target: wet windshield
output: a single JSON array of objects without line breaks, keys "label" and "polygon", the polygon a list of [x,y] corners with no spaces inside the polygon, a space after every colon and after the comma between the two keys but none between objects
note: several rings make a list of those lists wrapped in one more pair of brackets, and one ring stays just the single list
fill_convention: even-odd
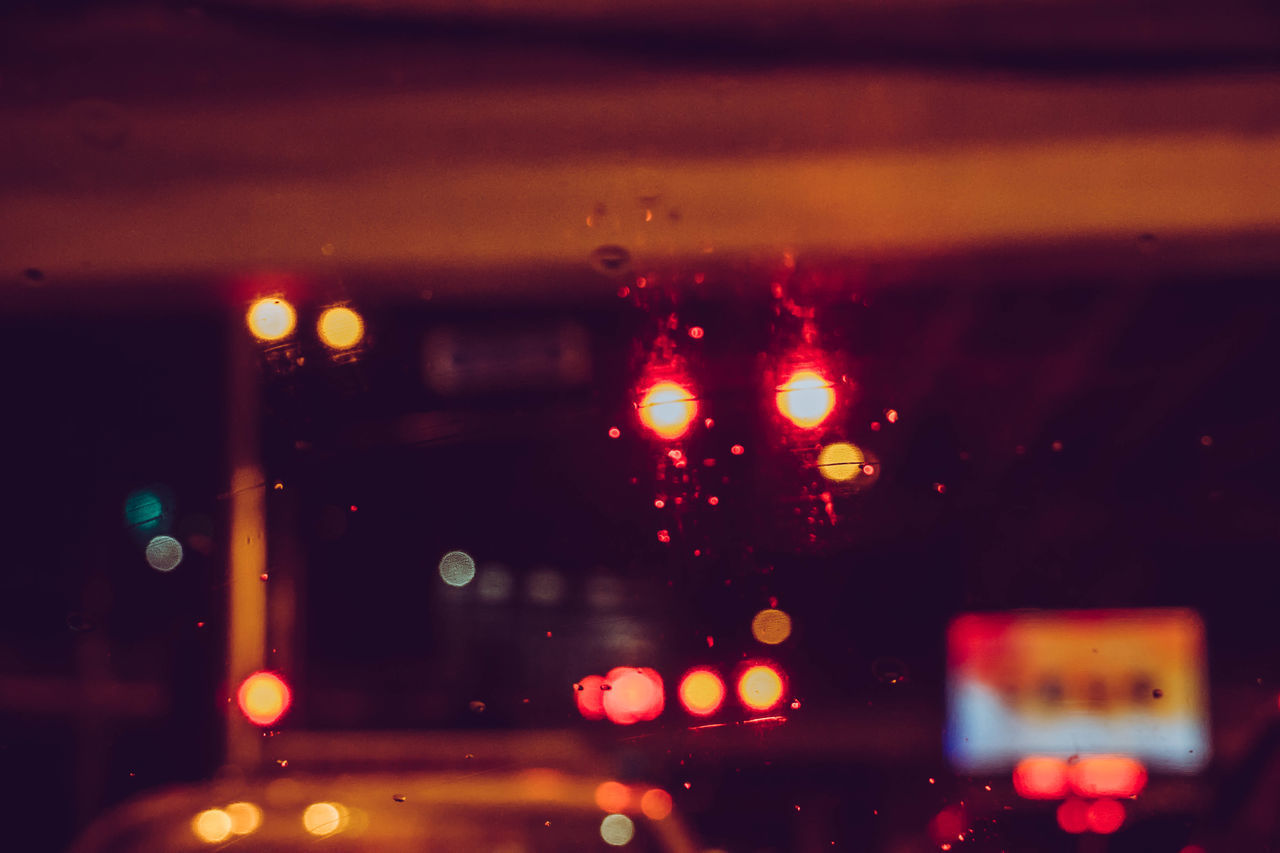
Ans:
[{"label": "wet windshield", "polygon": [[664,10],[685,37],[625,4],[604,17],[576,7],[549,24],[535,8],[360,10],[254,3],[13,12],[31,38],[0,59],[0,106],[22,132],[4,140],[0,336],[9,368],[7,548],[0,575],[0,750],[16,784],[0,834],[20,850],[531,850],[1246,851],[1275,845],[1277,671],[1270,569],[1277,561],[1280,300],[1275,291],[1276,81],[1252,17],[1209,40],[1184,9],[1161,44],[1117,42],[1111,21],[1066,28],[1058,5],[996,23],[958,50],[944,9],[841,12],[806,3],[807,23],[726,25],[716,4]]}]

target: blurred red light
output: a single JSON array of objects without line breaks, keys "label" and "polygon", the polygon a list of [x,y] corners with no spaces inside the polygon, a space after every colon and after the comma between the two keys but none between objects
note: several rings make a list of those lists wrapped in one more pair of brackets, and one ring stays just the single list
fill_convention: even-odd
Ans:
[{"label": "blurred red light", "polygon": [[270,726],[279,720],[288,709],[291,703],[291,693],[286,683],[276,674],[269,672],[256,672],[245,679],[240,686],[237,697],[240,710],[253,724],[260,726]]},{"label": "blurred red light", "polygon": [[604,696],[601,687],[605,680],[601,675],[588,675],[575,685],[575,698],[579,712],[584,718],[595,720],[604,718],[605,714],[603,702]]},{"label": "blurred red light", "polygon": [[795,371],[782,385],[777,388],[776,403],[779,412],[797,427],[808,429],[817,427],[830,415],[835,405],[835,395],[831,382],[819,372],[809,369]]},{"label": "blurred red light", "polygon": [[680,438],[687,432],[698,411],[698,403],[692,391],[684,385],[670,381],[662,381],[654,384],[645,392],[638,406],[639,417],[643,425],[661,438],[668,439]]},{"label": "blurred red light", "polygon": [[1125,810],[1121,802],[1113,799],[1101,799],[1091,804],[1086,813],[1088,828],[1092,831],[1099,834],[1108,834],[1113,833],[1119,829],[1125,820]]},{"label": "blurred red light", "polygon": [[1068,789],[1068,769],[1066,763],[1060,759],[1048,757],[1029,757],[1019,762],[1013,772],[1013,782],[1015,789],[1020,796],[1031,799],[1058,799],[1066,796]]},{"label": "blurred red light", "polygon": [[966,828],[966,820],[964,811],[961,807],[954,805],[942,809],[931,821],[929,827],[930,834],[935,842],[941,844],[945,842],[959,840]]},{"label": "blurred red light", "polygon": [[603,710],[608,719],[616,724],[629,725],[644,720],[652,720],[661,714],[665,704],[664,690],[661,678],[656,671],[649,668],[617,667],[606,674],[604,682],[610,688],[603,692]]},{"label": "blurred red light", "polygon": [[612,813],[622,812],[629,806],[631,799],[631,791],[629,787],[617,781],[607,781],[600,784],[595,791],[595,801],[602,810]]},{"label": "blurred red light", "polygon": [[744,454],[745,450],[743,446],[739,444],[735,444],[730,448],[731,454],[740,456]]},{"label": "blurred red light", "polygon": [[1082,800],[1073,798],[1067,800],[1057,808],[1057,821],[1061,829],[1071,834],[1081,834],[1089,828],[1088,814],[1089,804]]},{"label": "blurred red light", "polygon": [[1123,798],[1137,795],[1145,786],[1148,777],[1145,767],[1139,762],[1128,757],[1103,755],[1083,758],[1070,767],[1069,781],[1072,789],[1081,796],[1092,798],[1107,797]]},{"label": "blurred red light", "polygon": [[641,797],[641,809],[648,818],[656,821],[665,819],[672,812],[673,804],[671,796],[665,790],[658,788],[651,788]]}]

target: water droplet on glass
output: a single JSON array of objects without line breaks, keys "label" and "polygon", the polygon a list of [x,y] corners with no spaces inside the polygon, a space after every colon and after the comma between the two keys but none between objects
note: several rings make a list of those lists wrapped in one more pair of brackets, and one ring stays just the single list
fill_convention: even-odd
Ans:
[{"label": "water droplet on glass", "polygon": [[485,711],[487,705],[482,701],[476,700],[472,700],[468,706],[471,711],[475,713],[481,713]]},{"label": "water droplet on glass", "polygon": [[393,794],[392,797],[393,801],[399,803],[404,803],[406,800],[406,796],[402,794]]},{"label": "water droplet on glass", "polygon": [[23,276],[30,284],[43,284],[45,277],[43,271],[37,268],[31,267],[23,270]]},{"label": "water droplet on glass", "polygon": [[1164,694],[1163,693],[1162,689],[1156,688],[1152,690],[1152,694],[1153,698],[1158,699],[1162,698]]},{"label": "water droplet on glass", "polygon": [[872,665],[872,672],[876,679],[886,684],[898,684],[906,681],[908,677],[908,672],[906,664],[898,658],[887,656],[876,659]]},{"label": "water droplet on glass", "polygon": [[609,275],[616,275],[625,274],[631,268],[631,257],[629,252],[626,248],[615,245],[604,245],[593,250],[590,256],[590,262],[593,268],[602,273]]},{"label": "water droplet on glass", "polygon": [[77,611],[73,611],[67,614],[66,623],[69,629],[78,633],[90,631],[96,627],[93,621],[84,613]]}]

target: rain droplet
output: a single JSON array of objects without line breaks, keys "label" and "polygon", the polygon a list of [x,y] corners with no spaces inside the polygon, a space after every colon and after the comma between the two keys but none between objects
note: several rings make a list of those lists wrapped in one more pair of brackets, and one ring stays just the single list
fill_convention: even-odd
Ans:
[{"label": "rain droplet", "polygon": [[399,803],[404,803],[406,800],[406,796],[402,794],[393,794],[392,797],[393,801]]},{"label": "rain droplet", "polygon": [[482,701],[476,700],[472,700],[468,706],[471,711],[475,713],[481,713],[485,711],[487,705]]},{"label": "rain droplet", "polygon": [[66,621],[68,628],[74,632],[80,633],[93,630],[96,626],[94,622],[84,613],[77,611],[72,611],[67,614]]},{"label": "rain droplet", "polygon": [[604,245],[593,250],[590,256],[590,263],[594,269],[607,275],[619,275],[624,274],[631,268],[631,257],[629,252],[626,248],[615,245]]},{"label": "rain droplet", "polygon": [[1152,690],[1152,694],[1153,698],[1158,699],[1162,698],[1164,694],[1163,693],[1162,689],[1156,688]]},{"label": "rain droplet", "polygon": [[904,682],[908,679],[908,672],[906,664],[898,658],[887,656],[876,659],[872,665],[872,672],[876,679],[886,684],[896,684]]},{"label": "rain droplet", "polygon": [[28,281],[34,284],[38,284],[43,283],[45,276],[42,270],[32,267],[24,270],[23,275]]}]

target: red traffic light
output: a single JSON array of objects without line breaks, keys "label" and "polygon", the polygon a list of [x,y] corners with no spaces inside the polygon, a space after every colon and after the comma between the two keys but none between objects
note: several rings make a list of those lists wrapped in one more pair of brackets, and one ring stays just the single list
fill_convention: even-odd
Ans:
[{"label": "red traffic light", "polygon": [[686,434],[698,413],[697,399],[689,388],[677,382],[665,380],[654,384],[646,390],[638,405],[639,418],[644,426],[659,437],[670,440],[679,438]]},{"label": "red traffic light", "polygon": [[822,424],[835,408],[835,394],[832,383],[819,371],[812,369],[801,369],[793,372],[784,383],[778,386],[775,399],[778,411],[795,426],[804,429],[812,429]]},{"label": "red traffic light", "polygon": [[658,672],[650,668],[618,667],[607,672],[603,684],[603,711],[611,722],[622,725],[629,725],[641,721],[654,719],[660,715],[665,705],[664,686]]}]

